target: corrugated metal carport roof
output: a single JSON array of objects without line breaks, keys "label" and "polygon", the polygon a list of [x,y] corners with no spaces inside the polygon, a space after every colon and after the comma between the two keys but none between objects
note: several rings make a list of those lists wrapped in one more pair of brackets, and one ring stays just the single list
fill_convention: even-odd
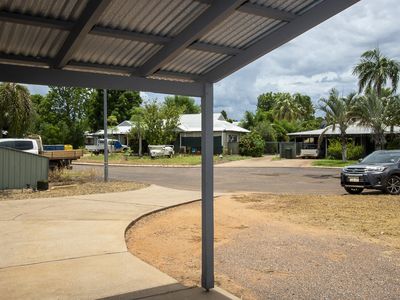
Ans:
[{"label": "corrugated metal carport roof", "polygon": [[[160,79],[170,82],[185,82],[188,94],[199,94],[198,86],[189,82],[216,82],[256,59],[355,3],[359,0],[173,0],[167,1],[151,0],[0,0],[0,80],[44,84],[56,84],[93,86],[97,78],[97,87],[134,88],[139,84],[131,86],[134,79]],[[167,83],[161,83],[155,91],[174,92]],[[143,90],[151,90],[144,84]],[[138,80],[142,84],[149,81]]]}]

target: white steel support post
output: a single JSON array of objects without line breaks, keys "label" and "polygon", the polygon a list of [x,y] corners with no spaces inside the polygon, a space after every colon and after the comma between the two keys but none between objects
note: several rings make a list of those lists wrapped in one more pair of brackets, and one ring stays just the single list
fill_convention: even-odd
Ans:
[{"label": "white steel support post", "polygon": [[202,248],[202,276],[201,280],[203,289],[209,290],[214,287],[214,202],[214,189],[213,182],[214,176],[213,171],[213,144],[214,140],[213,135],[213,85],[210,83],[204,83],[204,93],[201,99],[201,122],[202,130],[201,143],[202,165]]},{"label": "white steel support post", "polygon": [[103,103],[104,129],[104,181],[107,182],[108,180],[108,142],[107,123],[107,104],[108,98],[107,91],[105,88],[103,91]]}]

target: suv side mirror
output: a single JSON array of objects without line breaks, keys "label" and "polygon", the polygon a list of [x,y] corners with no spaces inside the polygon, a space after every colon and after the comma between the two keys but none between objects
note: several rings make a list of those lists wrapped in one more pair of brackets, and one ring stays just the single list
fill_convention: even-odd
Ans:
[{"label": "suv side mirror", "polygon": [[359,161],[357,162],[362,162],[363,159],[361,158],[357,160]]}]

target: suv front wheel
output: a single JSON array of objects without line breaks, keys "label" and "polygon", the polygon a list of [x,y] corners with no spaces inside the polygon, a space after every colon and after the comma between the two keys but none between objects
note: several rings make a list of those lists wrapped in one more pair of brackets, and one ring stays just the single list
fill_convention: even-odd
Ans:
[{"label": "suv front wheel", "polygon": [[400,193],[400,176],[396,175],[391,175],[387,180],[385,190],[388,193],[392,195],[399,195]]},{"label": "suv front wheel", "polygon": [[361,194],[364,189],[363,188],[355,187],[345,187],[345,190],[350,194]]}]

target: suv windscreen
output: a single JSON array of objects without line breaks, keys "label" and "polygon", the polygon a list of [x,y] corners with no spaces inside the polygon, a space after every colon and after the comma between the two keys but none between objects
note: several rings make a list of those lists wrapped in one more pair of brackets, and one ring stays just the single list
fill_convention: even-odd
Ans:
[{"label": "suv windscreen", "polygon": [[400,152],[395,152],[391,153],[385,152],[375,152],[366,157],[362,162],[364,164],[370,164],[389,163],[394,163],[399,162],[400,158]]}]

